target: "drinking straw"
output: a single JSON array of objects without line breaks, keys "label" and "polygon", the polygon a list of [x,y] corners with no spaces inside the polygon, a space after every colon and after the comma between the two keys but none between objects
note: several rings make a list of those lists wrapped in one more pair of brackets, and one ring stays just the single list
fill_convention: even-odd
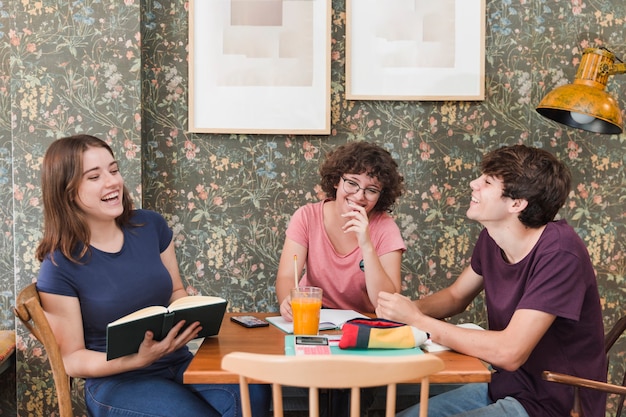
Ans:
[{"label": "drinking straw", "polygon": [[298,276],[297,259],[297,255],[294,255],[294,272],[295,286],[294,288],[298,289]]}]

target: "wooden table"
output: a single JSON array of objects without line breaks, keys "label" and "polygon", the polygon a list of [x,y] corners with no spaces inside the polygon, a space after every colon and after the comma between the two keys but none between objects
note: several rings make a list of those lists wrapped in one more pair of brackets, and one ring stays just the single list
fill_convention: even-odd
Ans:
[{"label": "wooden table", "polygon": [[[245,328],[230,321],[230,316],[249,314],[262,318],[274,315],[278,313],[226,313],[218,336],[210,337],[205,339],[188,368],[184,373],[183,383],[239,383],[238,376],[221,369],[222,357],[231,352],[236,351],[270,354],[284,354],[284,339],[285,333],[271,324],[267,327],[255,328]],[[482,361],[476,358],[450,351],[445,352],[429,353],[438,356],[445,362],[446,368],[442,371],[429,377],[431,383],[453,383],[490,382],[491,374]]]}]

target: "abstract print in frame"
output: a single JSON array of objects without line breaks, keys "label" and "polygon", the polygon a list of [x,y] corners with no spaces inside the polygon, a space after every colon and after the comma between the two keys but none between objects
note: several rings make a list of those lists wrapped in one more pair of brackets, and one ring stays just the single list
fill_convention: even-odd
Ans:
[{"label": "abstract print in frame", "polygon": [[346,98],[354,100],[411,100],[434,101],[459,100],[484,100],[485,80],[484,71],[485,51],[485,0],[346,0]]},{"label": "abstract print in frame", "polygon": [[189,75],[190,82],[188,131],[202,133],[265,134],[330,134],[330,34],[331,0],[190,0],[189,42],[190,50]]}]

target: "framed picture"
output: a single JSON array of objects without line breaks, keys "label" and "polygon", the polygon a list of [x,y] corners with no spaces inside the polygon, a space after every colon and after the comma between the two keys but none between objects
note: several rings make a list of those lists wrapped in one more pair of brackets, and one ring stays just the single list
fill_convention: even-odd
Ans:
[{"label": "framed picture", "polygon": [[485,87],[484,68],[485,0],[346,0],[346,98],[354,100],[421,100],[425,101],[470,100],[483,100]]},{"label": "framed picture", "polygon": [[190,0],[189,40],[190,50],[189,77],[190,81],[188,130],[192,132],[248,134],[330,134],[330,34],[331,0]]}]

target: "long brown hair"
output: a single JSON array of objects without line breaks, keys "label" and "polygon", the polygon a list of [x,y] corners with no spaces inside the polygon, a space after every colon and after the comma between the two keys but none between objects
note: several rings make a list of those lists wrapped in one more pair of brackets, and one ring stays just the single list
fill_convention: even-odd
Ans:
[{"label": "long brown hair", "polygon": [[[83,172],[83,155],[89,148],[104,148],[114,157],[113,151],[107,143],[96,137],[88,135],[77,135],[56,140],[49,146],[43,159],[41,179],[41,185],[44,213],[44,228],[43,237],[36,251],[36,257],[41,263],[48,254],[52,257],[54,251],[58,250],[72,262],[79,263],[89,250],[90,231],[85,218],[85,214],[76,202],[77,195]],[[115,221],[120,227],[129,225],[133,207],[129,192],[124,184],[123,193],[123,212]]]}]

